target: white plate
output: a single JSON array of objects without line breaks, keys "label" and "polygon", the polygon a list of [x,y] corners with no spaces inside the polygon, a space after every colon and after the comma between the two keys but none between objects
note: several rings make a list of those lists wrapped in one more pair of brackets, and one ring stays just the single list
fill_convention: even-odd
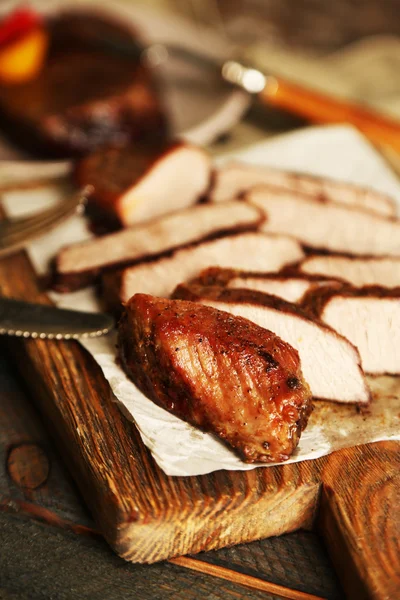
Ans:
[{"label": "white plate", "polygon": [[[242,116],[249,106],[250,98],[246,93],[229,87],[222,82],[217,74],[213,75],[209,69],[203,69],[172,61],[158,72],[162,82],[164,101],[174,135],[200,145],[206,145],[231,128]],[[56,13],[60,10],[70,8],[84,11],[88,9],[119,18],[124,24],[137,28],[142,37],[150,43],[164,42],[177,42],[189,48],[206,51],[212,56],[216,57],[229,55],[229,48],[218,38],[208,32],[198,30],[192,23],[166,13],[155,12],[143,7],[117,0],[111,4],[82,0],[78,3],[70,0],[32,0],[31,6],[48,15]],[[33,161],[0,137],[0,161],[21,161],[21,165],[0,164],[0,175],[7,174],[10,181],[23,178],[44,177],[61,174],[70,168],[68,161]],[[2,2],[1,13],[5,14],[18,4],[14,1]]]}]

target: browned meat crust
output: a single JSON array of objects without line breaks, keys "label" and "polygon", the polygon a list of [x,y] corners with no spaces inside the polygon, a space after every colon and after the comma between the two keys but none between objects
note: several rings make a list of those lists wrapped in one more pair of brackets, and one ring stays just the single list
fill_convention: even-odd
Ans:
[{"label": "browned meat crust", "polygon": [[245,319],[232,316],[224,312],[190,302],[177,300],[171,301],[137,293],[128,303],[119,326],[119,345],[122,362],[128,374],[143,392],[158,404],[179,417],[206,431],[210,431],[234,448],[245,462],[275,462],[287,460],[295,450],[312,408],[310,391],[301,373],[298,353],[274,334]]},{"label": "browned meat crust", "polygon": [[[125,144],[130,140],[150,137],[162,141],[166,135],[166,121],[150,72],[135,59],[128,59],[101,49],[101,44],[96,45],[96,40],[117,36],[138,43],[131,30],[105,16],[81,13],[61,15],[49,23],[51,43],[49,53],[44,68],[34,80],[14,86],[0,86],[0,126],[11,140],[30,152],[44,156],[72,156],[84,154],[105,144]],[[90,43],[85,43],[85,29]]]},{"label": "browned meat crust", "polygon": [[253,272],[245,270],[235,269],[231,269],[216,267],[210,267],[201,271],[197,276],[190,281],[190,283],[208,286],[217,286],[224,287],[232,280],[236,278],[245,278],[249,277],[262,280],[280,280],[283,282],[290,278],[300,279],[314,283],[323,282],[336,283],[343,286],[343,282],[335,278],[322,275],[317,275],[300,272],[297,271],[297,265],[302,264],[301,262],[294,265],[290,265],[277,272],[270,272],[266,273],[262,272]]},{"label": "browned meat crust", "polygon": [[392,288],[386,288],[378,285],[366,286],[357,289],[349,284],[344,284],[340,289],[322,288],[310,290],[304,297],[301,303],[301,309],[313,317],[320,318],[324,308],[329,301],[334,297],[351,298],[370,298],[381,299],[391,298],[396,299],[400,298],[400,287]]},{"label": "browned meat crust", "polygon": [[[108,230],[130,225],[193,205],[203,199],[210,185],[211,165],[211,158],[202,148],[183,142],[174,142],[157,149],[154,145],[132,144],[122,148],[104,148],[78,161],[75,170],[75,178],[79,186],[92,185],[94,192],[90,199],[89,211],[97,229],[99,224]],[[176,177],[179,169],[180,176]]]}]

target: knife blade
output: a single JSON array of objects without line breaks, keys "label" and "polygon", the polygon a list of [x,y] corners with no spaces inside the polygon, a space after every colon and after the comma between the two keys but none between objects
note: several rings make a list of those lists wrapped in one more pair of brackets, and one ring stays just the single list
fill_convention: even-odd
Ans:
[{"label": "knife blade", "polygon": [[33,303],[7,298],[0,298],[0,335],[14,336],[27,338],[52,339],[56,340],[95,337],[107,334],[114,326],[114,319],[106,313],[93,313],[59,308],[52,306]]}]

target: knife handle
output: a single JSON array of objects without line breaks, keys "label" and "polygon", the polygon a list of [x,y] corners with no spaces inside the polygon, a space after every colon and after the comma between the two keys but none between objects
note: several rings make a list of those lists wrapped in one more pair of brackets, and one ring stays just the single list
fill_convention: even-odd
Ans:
[{"label": "knife handle", "polygon": [[261,103],[284,110],[318,124],[341,123],[351,124],[355,127],[374,143],[389,146],[400,152],[400,122],[358,105],[341,99],[333,98],[317,91],[303,88],[302,86],[292,83],[278,77],[268,76],[265,87],[258,95]]}]

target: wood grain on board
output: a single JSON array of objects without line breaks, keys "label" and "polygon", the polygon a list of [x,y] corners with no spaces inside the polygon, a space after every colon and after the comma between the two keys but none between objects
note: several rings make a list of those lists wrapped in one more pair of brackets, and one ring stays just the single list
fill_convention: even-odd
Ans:
[{"label": "wood grain on board", "polygon": [[[344,451],[322,459],[274,468],[262,468],[247,472],[222,471],[199,477],[168,477],[159,469],[142,443],[134,425],[123,417],[99,368],[90,355],[78,343],[11,339],[6,343],[22,375],[35,394],[35,400],[104,536],[119,555],[128,560],[139,562],[152,562],[175,556],[223,547],[314,526],[320,505],[318,523],[346,589],[369,598],[388,598],[392,589],[400,588],[399,537],[395,535],[400,505],[398,480],[394,476],[395,463],[399,461],[399,445],[387,442]],[[44,302],[48,301],[40,291],[30,263],[23,252],[0,261],[0,294]],[[371,476],[362,477],[364,463]],[[359,467],[353,469],[353,459]]]}]

